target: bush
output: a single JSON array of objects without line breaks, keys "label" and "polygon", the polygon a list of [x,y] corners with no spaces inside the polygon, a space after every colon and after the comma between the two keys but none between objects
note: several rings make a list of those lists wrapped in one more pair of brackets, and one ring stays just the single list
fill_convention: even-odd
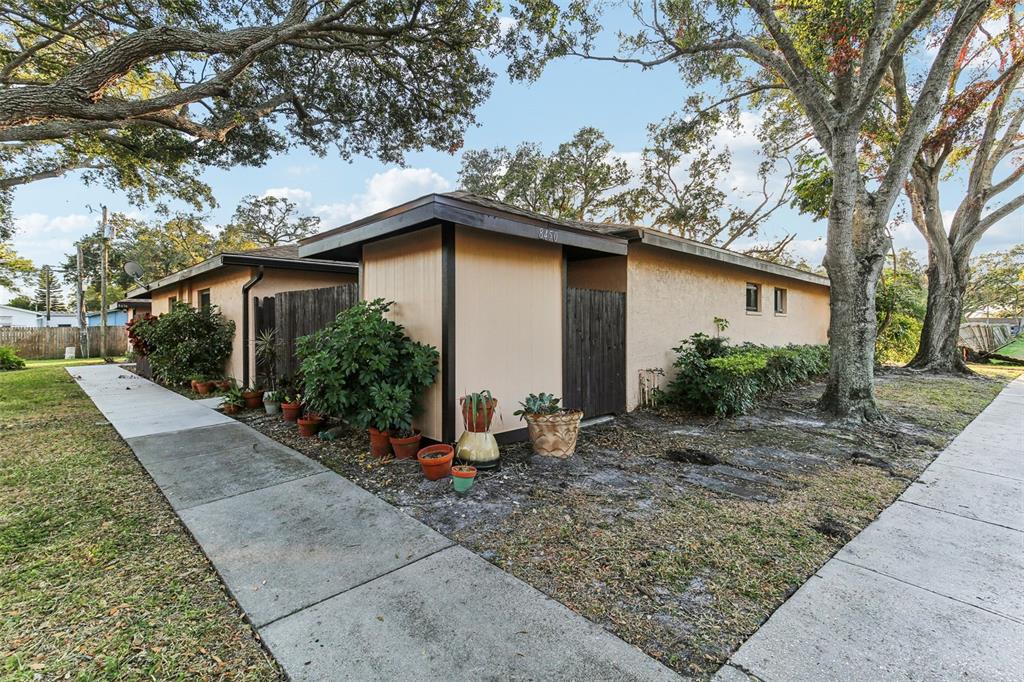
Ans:
[{"label": "bush", "polygon": [[904,364],[910,361],[917,352],[923,325],[922,320],[904,313],[896,312],[891,315],[888,323],[876,339],[875,351],[876,355],[875,360],[877,364]]},{"label": "bush", "polygon": [[14,348],[7,346],[0,346],[0,371],[9,371],[25,368],[25,361],[16,354]]},{"label": "bush", "polygon": [[235,326],[233,321],[225,319],[215,306],[192,307],[184,302],[174,303],[170,311],[142,325],[133,325],[133,331],[141,337],[147,349],[154,376],[163,383],[174,385],[184,384],[196,376],[221,376],[226,362],[231,352]]},{"label": "bush", "polygon": [[411,340],[400,325],[384,317],[393,303],[377,299],[369,302],[361,302],[339,314],[334,322],[318,332],[297,340],[296,350],[300,363],[303,401],[310,409],[340,417],[357,428],[370,427],[405,432],[411,429],[412,418],[420,411],[419,399],[425,389],[433,383],[438,370],[439,354],[436,348]]},{"label": "bush", "polygon": [[826,372],[828,367],[828,346],[820,345],[770,347],[747,344],[730,348],[725,338],[712,338],[698,332],[673,349],[677,355],[674,365],[677,371],[664,393],[666,402],[700,413],[725,416],[745,413],[754,408],[757,403],[775,392],[806,381]]},{"label": "bush", "polygon": [[158,318],[147,312],[144,316],[135,318],[126,325],[127,334],[133,351],[139,356],[146,357],[152,353],[155,347],[153,341],[153,335]]}]

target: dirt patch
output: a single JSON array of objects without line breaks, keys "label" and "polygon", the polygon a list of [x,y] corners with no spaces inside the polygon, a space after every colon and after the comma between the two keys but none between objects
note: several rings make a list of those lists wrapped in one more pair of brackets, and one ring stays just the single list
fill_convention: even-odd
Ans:
[{"label": "dirt patch", "polygon": [[366,435],[338,427],[335,441],[299,438],[294,425],[251,411],[238,417],[274,438],[300,450],[685,674],[707,679],[739,644],[826,560],[891,502],[957,432],[997,394],[1011,374],[998,378],[927,377],[901,372],[882,372],[877,380],[879,399],[891,420],[875,425],[857,426],[829,421],[814,409],[821,386],[806,386],[779,396],[771,406],[744,417],[722,420],[684,415],[665,410],[636,412],[583,430],[576,455],[566,460],[533,456],[527,443],[503,447],[501,470],[482,473],[467,496],[454,496],[447,480],[427,482],[415,461],[377,461],[369,455]]}]

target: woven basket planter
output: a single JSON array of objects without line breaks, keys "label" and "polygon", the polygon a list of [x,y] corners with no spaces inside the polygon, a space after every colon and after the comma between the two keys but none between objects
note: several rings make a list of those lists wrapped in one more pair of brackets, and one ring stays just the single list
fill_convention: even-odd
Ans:
[{"label": "woven basket planter", "polygon": [[525,418],[527,422],[529,436],[536,454],[561,458],[566,458],[572,455],[575,451],[581,420],[583,416],[582,411],[575,410],[551,414],[526,414]]}]

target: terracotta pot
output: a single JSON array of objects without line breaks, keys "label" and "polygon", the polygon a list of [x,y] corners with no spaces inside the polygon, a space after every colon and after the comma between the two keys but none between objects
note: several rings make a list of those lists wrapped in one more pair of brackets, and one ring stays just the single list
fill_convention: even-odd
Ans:
[{"label": "terracotta pot", "polygon": [[222,409],[225,414],[233,415],[237,414],[241,411],[242,407],[235,404],[223,404]]},{"label": "terracotta pot", "polygon": [[261,389],[256,391],[248,391],[241,393],[245,401],[245,405],[247,409],[255,409],[261,407],[264,393]]},{"label": "terracotta pot", "polygon": [[490,427],[498,401],[492,398],[483,406],[478,405],[475,417],[472,414],[472,405],[466,403],[464,399],[460,397],[460,403],[462,407],[462,413],[464,421],[465,430],[477,433],[486,432]]},{"label": "terracotta pot", "polygon": [[190,386],[192,391],[197,392],[198,392],[198,390],[197,386],[199,382],[194,379],[190,381]]},{"label": "terracotta pot", "polygon": [[322,422],[322,418],[318,416],[313,417],[307,416],[306,418],[297,418],[298,427],[300,435],[304,437],[314,437],[319,430]]},{"label": "terracotta pot", "polygon": [[566,458],[575,452],[580,425],[583,414],[580,410],[571,410],[550,414],[525,414],[529,436],[533,444],[534,452],[539,455]]},{"label": "terracotta pot", "polygon": [[230,379],[223,379],[212,382],[218,390],[225,391],[230,390],[232,385]]},{"label": "terracotta pot", "polygon": [[282,403],[281,406],[284,420],[293,422],[297,420],[301,413],[301,403]]},{"label": "terracotta pot", "polygon": [[454,450],[452,446],[445,444],[426,446],[417,453],[417,457],[426,478],[430,480],[438,480],[449,475],[454,454]]},{"label": "terracotta pot", "polygon": [[415,458],[419,448],[422,436],[420,430],[414,430],[414,435],[409,437],[401,438],[390,436],[389,441],[396,458],[397,459],[410,459]]},{"label": "terracotta pot", "polygon": [[214,382],[210,381],[204,382],[196,382],[195,389],[199,395],[207,395],[211,393],[214,387]]},{"label": "terracotta pot", "polygon": [[390,434],[386,431],[381,431],[371,426],[368,430],[370,441],[371,452],[375,457],[382,458],[386,457],[391,453]]}]

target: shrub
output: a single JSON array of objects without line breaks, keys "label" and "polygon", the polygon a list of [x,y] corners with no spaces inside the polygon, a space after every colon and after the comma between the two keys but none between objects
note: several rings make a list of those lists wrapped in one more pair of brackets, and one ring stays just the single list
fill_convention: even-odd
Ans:
[{"label": "shrub", "polygon": [[135,318],[126,325],[127,334],[132,348],[135,353],[142,357],[147,357],[152,353],[155,347],[153,343],[153,334],[156,324],[158,318],[147,312],[144,316]]},{"label": "shrub", "polygon": [[913,358],[918,349],[923,324],[921,320],[913,316],[900,312],[896,312],[891,315],[888,323],[876,339],[875,360],[877,364],[905,364]]},{"label": "shrub", "polygon": [[[192,307],[184,302],[174,303],[169,311],[142,327],[142,338],[149,351],[149,357],[155,377],[162,382],[174,385],[186,384],[192,377],[201,376],[211,377],[222,375],[224,365],[230,355],[235,327],[234,322],[226,319],[215,306]],[[136,325],[135,330],[137,335],[140,330]]]},{"label": "shrub", "polygon": [[14,348],[7,346],[0,346],[0,371],[9,371],[25,368],[25,361],[17,355]]},{"label": "shrub", "polygon": [[821,345],[770,347],[746,344],[730,348],[726,339],[709,337],[697,332],[673,350],[678,354],[673,366],[678,370],[663,395],[666,402],[697,412],[725,416],[744,413],[754,408],[758,402],[775,392],[806,381],[826,372],[828,367],[828,346]]},{"label": "shrub", "polygon": [[404,327],[384,317],[393,303],[378,299],[369,302],[363,301],[340,313],[332,323],[323,329],[297,340],[296,351],[299,359],[304,402],[313,410],[341,417],[354,427],[408,432],[414,416],[420,411],[419,399],[424,390],[433,383],[438,370],[439,354],[436,348],[412,340],[405,334]]}]

